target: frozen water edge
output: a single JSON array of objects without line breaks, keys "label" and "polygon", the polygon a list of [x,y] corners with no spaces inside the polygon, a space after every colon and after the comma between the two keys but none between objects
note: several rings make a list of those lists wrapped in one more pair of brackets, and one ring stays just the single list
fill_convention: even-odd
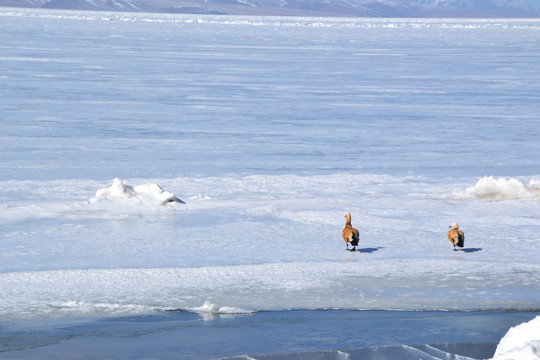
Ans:
[{"label": "frozen water edge", "polygon": [[4,319],[17,318],[41,318],[73,316],[91,316],[111,314],[141,314],[162,310],[183,309],[192,310],[207,301],[248,311],[287,309],[348,309],[389,310],[393,309],[418,310],[537,309],[538,305],[536,281],[540,276],[538,267],[525,264],[515,264],[512,270],[495,278],[489,275],[493,265],[480,262],[470,261],[460,264],[461,277],[448,270],[452,261],[405,259],[331,262],[279,263],[270,264],[157,269],[101,269],[0,273],[0,286],[4,295],[0,301],[0,313]]}]

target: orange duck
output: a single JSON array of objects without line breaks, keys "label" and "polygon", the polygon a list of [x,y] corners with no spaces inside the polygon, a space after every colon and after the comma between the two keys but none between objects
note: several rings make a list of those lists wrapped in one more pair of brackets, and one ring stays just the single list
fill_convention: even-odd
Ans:
[{"label": "orange duck", "polygon": [[449,240],[453,245],[454,247],[454,251],[457,251],[456,246],[461,247],[465,246],[464,245],[464,234],[462,230],[460,230],[458,224],[454,222],[450,226],[451,229],[448,231],[447,236]]},{"label": "orange duck", "polygon": [[[347,247],[346,250],[352,251],[356,251],[356,246],[358,245],[359,239],[359,231],[353,227],[352,228],[351,221],[351,216],[349,212],[345,213],[346,223],[345,227],[342,232],[342,235]],[[354,248],[350,249],[349,248],[349,242],[353,247]]]}]

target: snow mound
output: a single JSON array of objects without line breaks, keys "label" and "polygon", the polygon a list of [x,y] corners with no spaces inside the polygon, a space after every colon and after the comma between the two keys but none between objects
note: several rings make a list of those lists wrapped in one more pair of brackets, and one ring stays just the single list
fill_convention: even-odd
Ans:
[{"label": "snow mound", "polygon": [[540,316],[537,317],[528,322],[516,326],[509,329],[505,336],[501,340],[497,347],[493,360],[540,360]]},{"label": "snow mound", "polygon": [[459,199],[473,199],[497,201],[500,200],[512,200],[535,199],[540,200],[540,181],[531,180],[529,186],[515,178],[499,178],[491,176],[485,176],[477,181],[475,185],[464,190],[456,191],[453,193],[453,197]]},{"label": "snow mound", "polygon": [[120,200],[133,200],[145,203],[160,205],[165,205],[169,203],[185,203],[172,193],[164,190],[159,185],[151,183],[140,185],[133,187],[127,184],[122,180],[118,178],[115,178],[111,187],[99,189],[96,193],[95,199],[103,199],[101,198]]}]

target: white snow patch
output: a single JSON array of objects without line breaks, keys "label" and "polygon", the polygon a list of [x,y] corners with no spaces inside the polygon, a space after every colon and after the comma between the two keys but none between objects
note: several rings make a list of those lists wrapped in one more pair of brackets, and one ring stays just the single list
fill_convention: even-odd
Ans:
[{"label": "white snow patch", "polygon": [[540,200],[540,181],[533,180],[527,185],[521,181],[515,178],[499,178],[491,176],[485,176],[478,180],[474,186],[466,188],[465,190],[454,191],[453,197],[457,199],[473,199],[497,201],[500,200],[516,200],[533,199]]},{"label": "white snow patch", "polygon": [[100,199],[102,198],[120,200],[132,200],[145,203],[160,205],[165,205],[169,203],[184,203],[172,193],[167,191],[166,191],[157,184],[151,183],[140,185],[133,187],[127,184],[122,180],[118,178],[115,178],[111,187],[99,189],[96,193],[95,199]]},{"label": "white snow patch", "polygon": [[501,340],[497,347],[493,360],[540,360],[540,316],[537,317],[528,322],[516,326],[509,329],[505,336]]}]

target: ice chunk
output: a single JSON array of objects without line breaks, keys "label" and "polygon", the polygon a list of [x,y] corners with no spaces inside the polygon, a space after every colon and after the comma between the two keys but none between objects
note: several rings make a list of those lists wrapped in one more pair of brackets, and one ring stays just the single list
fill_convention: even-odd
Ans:
[{"label": "ice chunk", "polygon": [[533,199],[540,200],[540,182],[531,179],[529,186],[515,178],[499,178],[491,176],[485,176],[478,180],[474,186],[466,188],[465,190],[455,191],[453,195],[454,198],[463,199],[467,199],[469,198],[483,200],[510,200]]},{"label": "ice chunk", "polygon": [[205,302],[202,306],[189,308],[185,310],[196,312],[201,315],[204,320],[207,321],[211,320],[218,316],[239,315],[248,315],[258,312],[254,310],[241,309],[241,308],[226,306],[221,307],[209,301],[205,301]]},{"label": "ice chunk", "polygon": [[205,302],[202,306],[189,308],[188,310],[200,313],[223,314],[232,314],[230,315],[239,314],[251,314],[257,312],[254,310],[250,310],[233,307],[225,306],[221,307],[209,301],[205,301]]},{"label": "ice chunk", "polygon": [[115,178],[111,187],[99,189],[96,193],[96,198],[123,199],[132,199],[141,201],[147,203],[154,203],[160,205],[165,205],[168,203],[183,203],[183,201],[178,198],[172,193],[164,190],[158,184],[151,183],[140,185],[133,187],[127,184],[122,180],[118,178]]},{"label": "ice chunk", "polygon": [[497,347],[493,360],[540,360],[540,316],[537,317],[528,322],[516,326],[509,329],[505,336],[501,340]]},{"label": "ice chunk", "polygon": [[122,198],[129,198],[136,195],[135,191],[132,187],[128,185],[122,180],[118,178],[115,178],[111,187],[99,189],[96,193],[96,197],[108,197],[115,198],[113,197]]}]

